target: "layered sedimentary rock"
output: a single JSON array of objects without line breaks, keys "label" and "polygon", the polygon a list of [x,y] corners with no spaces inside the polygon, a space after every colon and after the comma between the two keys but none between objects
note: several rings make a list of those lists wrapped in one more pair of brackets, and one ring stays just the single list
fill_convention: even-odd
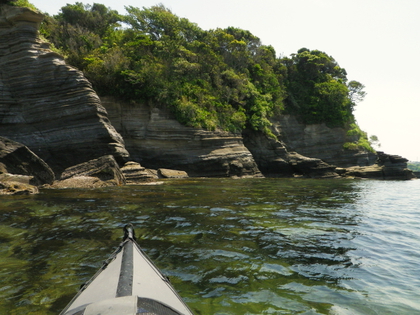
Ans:
[{"label": "layered sedimentary rock", "polygon": [[140,184],[145,183],[156,182],[156,179],[158,179],[157,171],[151,170],[149,170],[141,166],[140,163],[130,161],[126,163],[125,164],[121,169],[126,181],[126,184],[130,185]]},{"label": "layered sedimentary rock", "polygon": [[158,176],[161,178],[187,178],[189,177],[187,173],[185,171],[181,171],[165,169],[161,168],[162,169],[158,169]]},{"label": "layered sedimentary rock", "polygon": [[39,191],[37,187],[29,184],[28,183],[24,183],[20,180],[16,181],[2,181],[1,177],[1,173],[0,176],[0,195],[24,195],[35,194],[39,193]]},{"label": "layered sedimentary rock", "polygon": [[343,149],[343,144],[347,142],[353,142],[359,140],[353,136],[348,136],[347,131],[343,128],[330,128],[323,124],[318,124],[306,125],[298,122],[296,117],[288,115],[277,116],[273,121],[274,132],[285,144],[288,150],[297,152],[305,156],[321,159],[325,162],[339,167],[362,166],[366,166],[374,164],[376,160],[376,154],[365,151],[355,151]]},{"label": "layered sedimentary rock", "polygon": [[122,138],[108,120],[106,111],[100,102],[99,98],[81,72],[65,64],[62,57],[49,49],[49,45],[40,40],[38,36],[38,28],[43,16],[26,8],[0,5],[0,135],[24,144],[50,165],[57,175],[67,167],[106,155],[111,154],[121,163],[128,155]]},{"label": "layered sedimentary rock", "polygon": [[123,136],[131,157],[149,168],[168,168],[186,171],[189,176],[213,176],[217,177],[230,176],[257,176],[284,177],[296,176],[317,177],[334,177],[338,176],[334,171],[335,167],[328,164],[317,158],[309,158],[293,152],[289,152],[281,141],[273,140],[262,134],[254,131],[246,131],[243,135],[217,131],[207,131],[199,129],[185,127],[176,121],[166,109],[152,108],[144,104],[130,104],[122,102],[110,97],[103,97],[102,102],[108,111],[110,119],[116,128]]},{"label": "layered sedimentary rock", "polygon": [[22,144],[0,136],[0,181],[9,181],[22,182],[20,183],[35,185],[50,184],[54,181],[55,177],[53,172],[48,165],[28,148]]},{"label": "layered sedimentary rock", "polygon": [[290,177],[294,175],[295,171],[289,161],[289,154],[283,142],[270,138],[260,132],[256,132],[252,130],[245,130],[243,133],[244,144],[249,149],[258,165],[260,170],[264,176],[275,177]]},{"label": "layered sedimentary rock", "polygon": [[125,185],[126,180],[118,164],[112,155],[108,155],[69,167],[61,175],[60,180],[55,182],[47,188],[94,188]]},{"label": "layered sedimentary rock", "polygon": [[[288,151],[286,148],[286,144],[280,140],[273,139],[259,132],[248,130],[243,132],[244,143],[251,152],[260,169],[264,176],[271,177],[282,177],[301,176],[315,178],[329,178],[338,177],[338,175],[335,171],[336,167],[326,163],[320,159],[307,157],[293,151]],[[280,134],[277,135],[280,139]]]},{"label": "layered sedimentary rock", "polygon": [[61,180],[65,180],[73,177],[80,176],[96,177],[105,182],[109,182],[113,185],[125,185],[125,178],[121,170],[116,161],[112,155],[104,156],[97,159],[95,159],[67,168],[61,175]]},{"label": "layered sedimentary rock", "polygon": [[244,143],[251,152],[264,175],[277,177],[286,176],[302,176],[317,178],[321,177],[323,178],[338,177],[335,167],[366,166],[374,164],[376,160],[376,155],[372,153],[364,151],[352,151],[343,149],[343,143],[357,141],[358,139],[347,136],[345,128],[330,128],[323,124],[306,125],[299,123],[296,117],[288,115],[282,115],[272,118],[272,131],[277,139],[272,139],[261,133],[253,131],[247,130],[243,133],[244,139]]},{"label": "layered sedimentary rock", "polygon": [[365,178],[369,178],[389,180],[398,180],[403,179],[407,180],[411,179],[416,178],[415,174],[411,170],[407,169],[407,164],[408,160],[400,156],[387,154],[383,152],[377,151],[378,156],[377,160],[375,164],[367,167],[355,166],[347,168],[344,175],[347,176],[353,176]]},{"label": "layered sedimentary rock", "polygon": [[[126,103],[110,98],[103,98],[102,103],[81,72],[65,64],[62,57],[49,49],[49,45],[38,39],[38,28],[43,15],[24,8],[0,5],[0,136],[4,136],[24,144],[50,165],[56,175],[68,173],[74,165],[92,165],[86,168],[90,171],[98,170],[99,177],[71,175],[90,187],[101,185],[109,179],[101,180],[100,176],[112,174],[112,180],[117,184],[124,183],[125,173],[131,184],[140,178],[148,180],[158,177],[158,173],[148,176],[146,171],[139,163],[150,169],[168,169],[172,169],[170,176],[211,176],[215,177],[234,176],[282,176],[333,177],[337,175],[335,167],[368,166],[374,163],[377,157],[372,153],[343,150],[343,143],[358,140],[350,138],[342,128],[331,129],[322,124],[314,125],[302,125],[292,116],[282,116],[274,118],[272,132],[277,136],[277,141],[260,133],[248,130],[239,134],[190,128],[179,124],[165,107],[158,108],[141,104]],[[374,172],[360,172],[362,177],[409,178],[402,160],[389,155],[387,160],[379,159]],[[130,154],[135,163],[126,164],[121,175],[117,164],[122,165]],[[117,163],[104,162],[105,156],[115,158]],[[348,175],[347,170],[341,169],[340,174]],[[106,171],[114,168],[118,173]],[[80,184],[73,180],[75,187]]]},{"label": "layered sedimentary rock", "polygon": [[124,137],[126,147],[132,159],[139,162],[148,168],[166,168],[185,171],[190,176],[211,176],[215,177],[234,176],[262,176],[250,152],[243,144],[242,135],[215,131],[208,131],[183,126],[174,119],[168,111],[147,106],[143,104],[128,104],[110,97],[102,98],[102,103],[106,108],[110,119],[115,127]]}]

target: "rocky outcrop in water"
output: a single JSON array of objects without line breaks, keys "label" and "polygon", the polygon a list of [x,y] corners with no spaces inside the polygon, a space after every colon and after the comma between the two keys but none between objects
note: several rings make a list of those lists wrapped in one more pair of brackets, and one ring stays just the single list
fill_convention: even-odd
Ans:
[{"label": "rocky outcrop in water", "polygon": [[40,193],[37,187],[29,184],[26,182],[22,182],[21,180],[13,181],[11,180],[3,181],[0,174],[0,195],[27,195]]},{"label": "rocky outcrop in water", "polygon": [[[0,180],[7,181],[5,180],[16,181],[37,186],[45,184],[49,184],[53,182],[55,178],[54,174],[50,167],[41,159],[28,148],[22,144],[0,136]],[[25,179],[24,181],[18,179],[18,178]]]},{"label": "rocky outcrop in water", "polygon": [[94,188],[112,186],[126,185],[126,180],[118,164],[112,155],[108,155],[95,159],[67,168],[61,175],[60,180],[55,182],[47,188]]},{"label": "rocky outcrop in water", "polygon": [[343,175],[346,176],[351,176],[364,178],[368,178],[390,180],[398,180],[403,179],[407,180],[412,179],[416,177],[412,171],[407,168],[407,164],[408,160],[400,156],[396,155],[390,155],[383,152],[377,151],[378,157],[376,162],[374,165],[362,167],[360,166],[356,166],[350,167],[346,169]]},{"label": "rocky outcrop in water", "polygon": [[124,165],[121,169],[126,181],[126,184],[130,185],[149,183],[155,182],[158,178],[157,171],[147,169],[143,167],[137,162],[129,161]]},{"label": "rocky outcrop in water", "polygon": [[120,164],[129,156],[122,138],[110,123],[105,110],[90,83],[80,71],[67,65],[61,56],[49,49],[49,45],[41,40],[38,35],[38,27],[44,16],[29,9],[5,5],[0,5],[0,135],[24,144],[40,157],[58,174],[68,167],[107,155],[113,155]]},{"label": "rocky outcrop in water", "polygon": [[45,184],[51,184],[54,180],[54,173],[44,161],[37,156],[28,148],[22,144],[16,142],[0,136],[0,195],[21,194],[34,194],[39,192],[37,186]]}]

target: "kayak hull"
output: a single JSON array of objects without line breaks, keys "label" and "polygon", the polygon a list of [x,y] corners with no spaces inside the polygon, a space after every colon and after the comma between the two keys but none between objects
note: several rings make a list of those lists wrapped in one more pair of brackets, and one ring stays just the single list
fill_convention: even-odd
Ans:
[{"label": "kayak hull", "polygon": [[173,315],[183,314],[188,315],[193,314],[169,282],[168,278],[164,276],[151,260],[146,255],[136,241],[132,233],[128,235],[116,250],[98,271],[91,280],[87,282],[73,299],[59,315],[66,315],[115,314],[121,315],[140,314]]}]

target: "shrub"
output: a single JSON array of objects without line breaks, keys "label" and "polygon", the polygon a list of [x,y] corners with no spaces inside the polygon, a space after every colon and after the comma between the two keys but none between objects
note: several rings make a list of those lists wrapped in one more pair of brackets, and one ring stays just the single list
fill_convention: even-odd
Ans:
[{"label": "shrub", "polygon": [[347,132],[347,137],[351,138],[352,141],[344,143],[343,148],[347,150],[364,150],[370,152],[375,152],[370,143],[367,136],[367,133],[361,130],[359,126],[355,123],[351,123]]},{"label": "shrub", "polygon": [[25,7],[27,7],[35,11],[39,11],[36,7],[27,0],[7,0],[5,1],[0,1],[0,3],[4,3],[16,6]]}]

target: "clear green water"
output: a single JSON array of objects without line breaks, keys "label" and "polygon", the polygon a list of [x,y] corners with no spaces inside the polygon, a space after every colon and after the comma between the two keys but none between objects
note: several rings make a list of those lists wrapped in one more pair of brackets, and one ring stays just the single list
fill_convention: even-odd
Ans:
[{"label": "clear green water", "polygon": [[94,190],[44,190],[40,195],[0,197],[0,314],[58,314],[85,281],[90,278],[120,242],[124,225],[129,222],[135,225],[140,244],[163,272],[170,276],[172,283],[196,314],[420,314],[420,181],[399,182],[334,180],[277,179],[190,179],[166,182],[159,186],[132,186]]}]

